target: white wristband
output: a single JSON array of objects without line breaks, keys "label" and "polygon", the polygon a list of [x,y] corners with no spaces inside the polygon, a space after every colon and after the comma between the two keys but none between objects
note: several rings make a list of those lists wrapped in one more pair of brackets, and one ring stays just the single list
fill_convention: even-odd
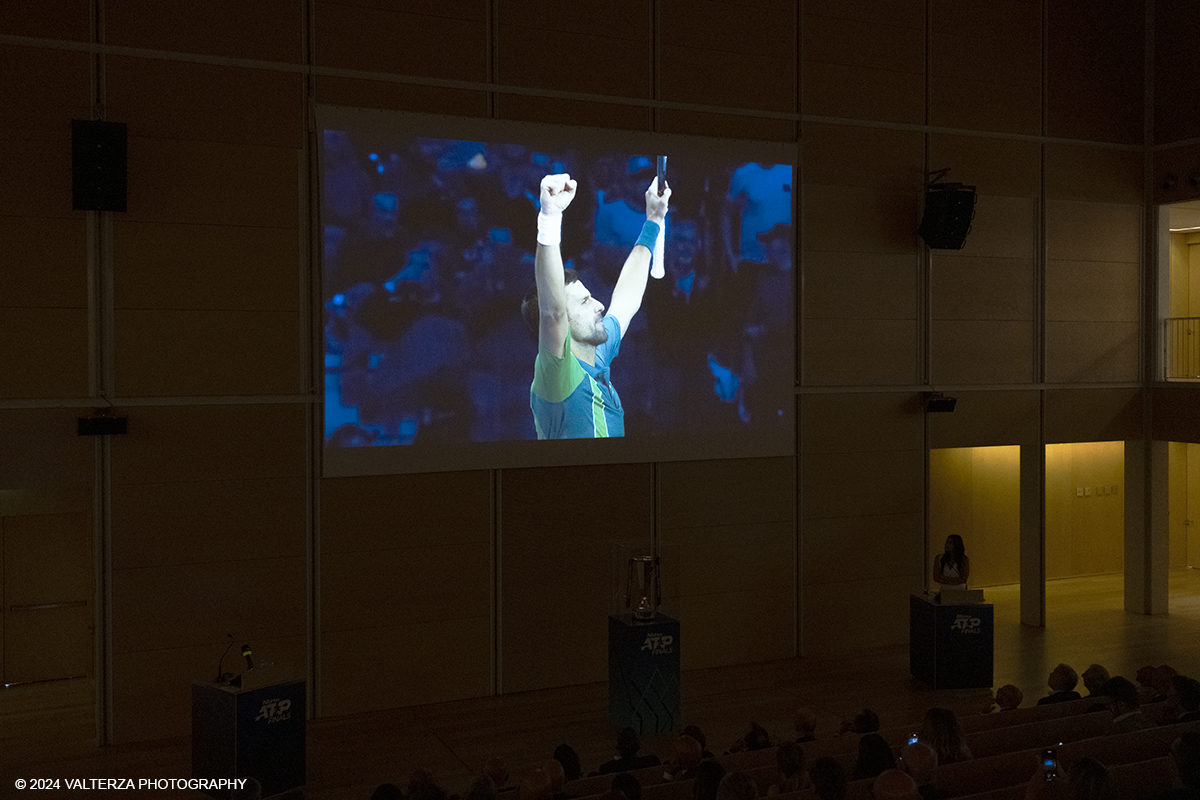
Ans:
[{"label": "white wristband", "polygon": [[545,246],[559,246],[561,241],[562,214],[548,214],[543,211],[538,213],[537,224],[538,231],[537,238],[538,243]]}]

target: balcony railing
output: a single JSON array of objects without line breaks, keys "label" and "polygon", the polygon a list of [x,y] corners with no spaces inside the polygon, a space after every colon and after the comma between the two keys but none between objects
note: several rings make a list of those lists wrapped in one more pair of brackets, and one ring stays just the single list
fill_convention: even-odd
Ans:
[{"label": "balcony railing", "polygon": [[1185,380],[1200,381],[1200,317],[1165,318],[1164,340],[1165,344],[1165,376],[1167,380]]}]

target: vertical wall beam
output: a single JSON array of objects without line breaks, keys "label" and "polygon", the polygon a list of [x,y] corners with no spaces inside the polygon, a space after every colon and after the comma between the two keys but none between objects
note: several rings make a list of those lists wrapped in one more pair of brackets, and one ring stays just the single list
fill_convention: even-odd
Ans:
[{"label": "vertical wall beam", "polygon": [[[1022,445],[1020,451],[1020,523],[1019,541],[1020,563],[1020,617],[1023,624],[1042,628],[1046,625],[1045,579],[1046,427],[1045,423],[1046,395],[1046,303],[1047,215],[1046,146],[1044,142],[1039,146],[1039,181],[1038,196],[1035,202],[1035,227],[1033,260],[1032,301],[1033,335],[1032,376],[1038,391],[1039,417],[1036,442],[1031,445]],[[1040,30],[1041,40],[1041,133],[1045,137],[1048,127],[1048,88],[1049,82],[1048,59],[1048,9],[1043,4]]]},{"label": "vertical wall beam", "polygon": [[1020,577],[1020,619],[1023,624],[1043,628],[1046,622],[1045,603],[1045,445],[1040,439],[1035,446],[1020,446],[1020,522],[1019,545]]},{"label": "vertical wall beam", "polygon": [[[108,745],[113,742],[112,535],[111,508],[111,452],[109,436],[97,436],[95,442],[93,509],[93,527],[95,603],[94,652],[98,744]],[[113,391],[113,366],[112,223],[111,212],[89,211],[87,215],[87,259],[89,338],[88,346],[89,394],[96,405],[109,405],[108,397]],[[99,48],[91,58],[90,88],[93,119],[106,119],[106,56]],[[89,8],[91,43],[101,46],[105,43],[104,0],[93,0]]]},{"label": "vertical wall beam", "polygon": [[1159,268],[1159,224],[1157,210],[1150,201],[1154,194],[1153,158],[1154,128],[1154,42],[1155,10],[1153,0],[1147,0],[1144,21],[1144,78],[1143,191],[1141,287],[1141,369],[1143,388],[1142,442],[1126,443],[1125,474],[1128,487],[1125,496],[1125,609],[1132,613],[1163,614],[1168,612],[1169,508],[1169,444],[1153,439],[1153,385],[1159,374],[1159,351],[1160,296],[1169,275]]},{"label": "vertical wall beam", "polygon": [[491,599],[490,605],[491,625],[490,635],[491,655],[491,694],[496,695],[503,694],[502,668],[503,664],[502,655],[502,532],[501,514],[502,502],[502,470],[494,468],[491,472],[490,511]]},{"label": "vertical wall beam", "polygon": [[1127,441],[1125,445],[1125,515],[1126,527],[1124,561],[1125,598],[1124,605],[1126,611],[1141,614],[1166,614],[1168,601],[1168,504],[1167,479],[1169,459],[1169,443],[1147,440]]},{"label": "vertical wall beam", "polygon": [[323,406],[321,400],[324,390],[322,315],[318,311],[321,307],[321,293],[318,269],[320,258],[318,168],[319,133],[315,118],[316,101],[315,38],[316,11],[314,0],[300,0],[298,12],[301,20],[301,47],[306,70],[303,76],[303,106],[304,132],[299,160],[299,214],[300,305],[302,312],[302,345],[306,418],[306,491],[307,621],[309,633],[307,675],[307,709],[310,720],[322,716],[321,667],[321,528],[320,523],[321,455],[324,439]]},{"label": "vertical wall beam", "polygon": [[[803,249],[802,214],[804,185],[803,174],[804,163],[802,138],[803,124],[800,117],[803,109],[803,37],[804,1],[794,4],[793,26],[796,68],[794,75],[794,109],[797,115],[794,131],[797,144],[796,159],[796,173],[793,180],[793,312],[794,327],[793,332],[793,386],[797,389],[801,386],[802,378],[800,355],[802,351],[803,310],[802,301]],[[801,394],[797,391],[793,396],[794,418],[794,444],[792,493],[792,515],[793,567],[794,656],[802,656],[804,651],[803,610],[803,531],[801,525],[801,441],[800,430]]]}]

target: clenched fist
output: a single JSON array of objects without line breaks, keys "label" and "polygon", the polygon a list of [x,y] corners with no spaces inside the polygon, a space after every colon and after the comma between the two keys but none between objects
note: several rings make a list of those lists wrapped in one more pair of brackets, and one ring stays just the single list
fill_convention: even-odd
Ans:
[{"label": "clenched fist", "polygon": [[577,181],[573,180],[569,174],[565,174],[548,175],[542,179],[540,187],[540,199],[541,213],[551,215],[561,215],[576,195]]}]

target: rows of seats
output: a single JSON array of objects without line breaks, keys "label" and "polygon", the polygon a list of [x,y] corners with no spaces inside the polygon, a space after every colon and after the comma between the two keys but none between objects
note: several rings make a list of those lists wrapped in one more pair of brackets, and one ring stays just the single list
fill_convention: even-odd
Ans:
[{"label": "rows of seats", "polygon": [[[1108,711],[1096,711],[1094,700],[1082,700],[968,717],[960,721],[974,760],[939,766],[935,783],[949,798],[1021,798],[1043,748],[1057,746],[1060,760],[1068,765],[1085,757],[1091,757],[1110,767],[1110,779],[1119,789],[1118,797],[1136,800],[1166,789],[1166,762],[1171,743],[1184,731],[1200,731],[1200,722],[1167,725],[1131,733],[1111,734],[1112,716]],[[727,772],[740,771],[748,773],[758,787],[760,797],[777,780],[776,747],[728,754],[717,758]],[[632,772],[642,786],[642,800],[691,800],[692,781],[670,781],[661,765]],[[820,757],[834,757],[850,775],[856,759],[859,736],[851,734],[812,741],[802,745],[808,765]],[[596,800],[611,787],[612,775],[600,775],[569,782],[565,788],[566,797]],[[896,753],[920,725],[916,722],[879,731]],[[871,779],[849,782],[848,800],[871,800]],[[809,790],[779,795],[780,800],[812,800],[816,796]],[[1143,709],[1153,719],[1157,710],[1152,704]]]}]

